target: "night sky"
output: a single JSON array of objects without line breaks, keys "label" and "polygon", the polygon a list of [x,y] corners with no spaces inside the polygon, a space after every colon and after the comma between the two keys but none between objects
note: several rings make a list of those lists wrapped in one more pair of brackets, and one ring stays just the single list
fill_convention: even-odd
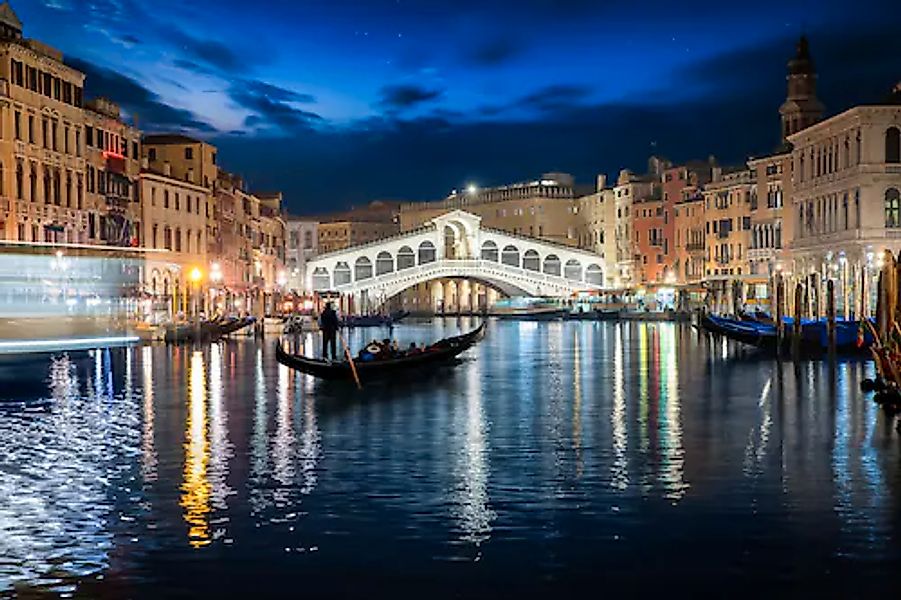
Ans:
[{"label": "night sky", "polygon": [[678,161],[715,155],[724,163],[740,163],[747,155],[768,152],[779,143],[778,107],[785,95],[785,65],[801,32],[807,33],[820,76],[820,97],[831,115],[856,103],[880,101],[901,77],[900,11],[896,2],[865,0],[853,2],[762,0],[756,2],[523,0],[11,0],[29,36],[62,49],[70,64],[88,73],[87,94],[114,98],[148,132],[182,130],[218,144],[222,167],[243,174],[253,189],[283,189],[292,213],[318,213],[377,199],[437,199],[470,182],[492,185],[530,179],[545,171],[562,170],[589,184],[598,172],[614,176],[623,166],[642,171],[650,153]]}]

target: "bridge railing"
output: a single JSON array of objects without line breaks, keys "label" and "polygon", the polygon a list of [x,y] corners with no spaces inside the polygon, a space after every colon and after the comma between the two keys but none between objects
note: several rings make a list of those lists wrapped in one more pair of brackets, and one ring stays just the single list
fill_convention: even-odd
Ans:
[{"label": "bridge railing", "polygon": [[548,284],[558,288],[602,288],[602,285],[592,284],[585,281],[584,276],[579,280],[571,279],[561,275],[555,275],[493,261],[480,259],[443,259],[418,265],[363,279],[353,280],[347,283],[333,286],[336,291],[346,291],[368,289],[383,287],[388,288],[400,280],[425,280],[444,276],[449,277],[469,276],[478,279],[490,279],[492,275],[507,276]]}]

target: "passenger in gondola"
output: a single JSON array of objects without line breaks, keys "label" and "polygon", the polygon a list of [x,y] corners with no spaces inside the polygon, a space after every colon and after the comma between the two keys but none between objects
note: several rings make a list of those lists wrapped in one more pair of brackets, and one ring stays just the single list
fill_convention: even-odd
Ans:
[{"label": "passenger in gondola", "polygon": [[362,349],[360,351],[358,355],[358,359],[363,362],[368,362],[380,359],[384,357],[384,353],[381,346],[377,341],[373,340],[372,342]]},{"label": "passenger in gondola", "polygon": [[422,352],[422,351],[417,345],[415,342],[411,342],[406,354],[408,355],[412,355],[417,354]]},{"label": "passenger in gondola", "polygon": [[323,358],[328,358],[328,350],[330,350],[332,360],[336,360],[336,338],[339,325],[338,315],[332,306],[332,302],[327,302],[320,316],[320,327],[322,334],[322,352]]}]

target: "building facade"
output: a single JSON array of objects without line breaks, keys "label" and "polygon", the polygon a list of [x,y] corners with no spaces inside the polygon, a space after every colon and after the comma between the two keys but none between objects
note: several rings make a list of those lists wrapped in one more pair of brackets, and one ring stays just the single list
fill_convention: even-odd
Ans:
[{"label": "building facade", "polygon": [[741,169],[718,176],[705,187],[703,192],[704,202],[706,250],[707,257],[706,277],[718,278],[749,275],[748,252],[750,244],[751,216],[751,201],[753,186],[752,171]]},{"label": "building facade", "polygon": [[306,267],[306,262],[318,254],[318,221],[295,217],[288,217],[286,221],[286,265],[288,284],[289,289],[297,293],[306,295],[312,292],[306,285],[307,278]]}]

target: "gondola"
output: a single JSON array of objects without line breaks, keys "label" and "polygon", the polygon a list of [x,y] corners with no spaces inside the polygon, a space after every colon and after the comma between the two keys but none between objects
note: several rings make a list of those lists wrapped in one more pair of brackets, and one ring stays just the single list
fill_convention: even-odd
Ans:
[{"label": "gondola", "polygon": [[[367,362],[359,361],[354,362],[359,378],[363,382],[378,378],[404,373],[412,375],[427,373],[440,364],[446,363],[473,346],[484,332],[485,325],[483,322],[477,329],[462,335],[446,338],[435,343],[419,352],[405,355],[400,357]],[[280,343],[276,345],[276,357],[279,363],[301,372],[323,379],[353,381],[353,373],[349,361],[333,362],[287,353]]]},{"label": "gondola", "polygon": [[169,326],[165,333],[164,340],[168,343],[187,343],[215,341],[224,336],[239,330],[251,324],[256,320],[252,317],[236,318],[225,319],[219,315],[210,320],[199,323],[189,323]]},{"label": "gondola", "polygon": [[[707,331],[763,350],[774,354],[780,351],[786,354],[792,352],[794,321],[786,318],[784,336],[780,347],[778,340],[775,325],[752,321],[742,321],[709,315],[704,315],[700,322],[702,328]],[[865,333],[862,344],[858,342],[860,324],[856,321],[837,321],[835,325],[835,353],[846,355],[867,354],[873,339],[869,332]],[[826,321],[818,320],[801,322],[801,332],[797,350],[801,355],[813,357],[825,355],[829,350],[828,330]]]}]

